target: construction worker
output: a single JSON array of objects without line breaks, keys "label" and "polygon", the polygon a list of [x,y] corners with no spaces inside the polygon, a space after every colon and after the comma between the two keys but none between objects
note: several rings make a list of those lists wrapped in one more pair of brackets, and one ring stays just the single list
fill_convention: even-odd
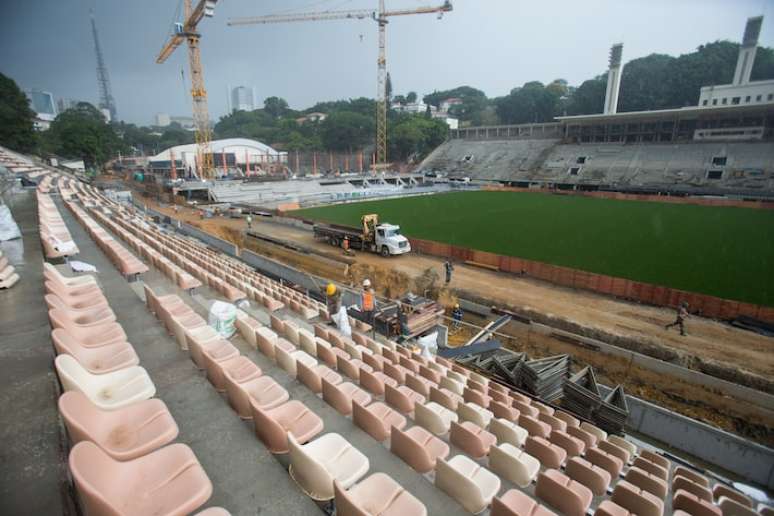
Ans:
[{"label": "construction worker", "polygon": [[365,322],[373,326],[373,322],[375,307],[375,294],[370,281],[367,277],[363,282],[363,291],[361,295],[361,309],[365,317]]},{"label": "construction worker", "polygon": [[677,310],[676,316],[676,320],[672,323],[665,326],[667,330],[675,326],[679,326],[680,332],[682,336],[686,335],[684,323],[686,318],[689,316],[688,309],[688,303],[684,301],[679,306]]},{"label": "construction worker", "polygon": [[454,308],[452,312],[453,326],[455,329],[460,328],[464,313],[460,307],[459,303],[455,303]]},{"label": "construction worker", "polygon": [[342,242],[342,247],[344,251],[345,254],[348,255],[350,254],[349,245],[349,240],[348,236],[345,236]]},{"label": "construction worker", "polygon": [[444,262],[445,274],[445,282],[447,285],[451,282],[452,274],[452,273],[454,269],[453,264],[448,259]]},{"label": "construction worker", "polygon": [[332,316],[340,311],[341,307],[341,296],[340,292],[337,288],[334,283],[329,283],[326,288],[326,304],[329,315]]},{"label": "construction worker", "polygon": [[248,212],[246,219],[248,230],[251,229],[252,217]]}]

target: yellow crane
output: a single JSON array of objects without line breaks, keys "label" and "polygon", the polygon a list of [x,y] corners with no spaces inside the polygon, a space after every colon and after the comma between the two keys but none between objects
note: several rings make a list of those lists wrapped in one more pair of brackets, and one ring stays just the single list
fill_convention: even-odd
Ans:
[{"label": "yellow crane", "polygon": [[229,26],[312,21],[320,21],[345,19],[360,20],[370,18],[377,22],[379,34],[379,47],[377,63],[377,98],[376,129],[376,168],[382,168],[387,167],[387,120],[386,63],[386,26],[390,17],[409,15],[437,13],[440,19],[445,12],[452,11],[453,7],[450,1],[446,0],[442,5],[389,11],[385,7],[385,0],[379,0],[378,9],[344,10],[330,10],[330,11],[234,18],[228,21]]},{"label": "yellow crane", "polygon": [[175,30],[159,54],[156,60],[157,65],[163,63],[185,39],[188,44],[188,54],[192,87],[191,92],[193,103],[193,116],[195,127],[195,136],[197,147],[197,175],[202,179],[208,179],[213,171],[213,157],[210,149],[211,133],[207,102],[207,94],[204,83],[200,54],[199,40],[201,35],[197,31],[199,22],[205,17],[213,17],[216,0],[200,0],[196,6],[192,8],[192,0],[184,0],[184,22],[175,24]]}]

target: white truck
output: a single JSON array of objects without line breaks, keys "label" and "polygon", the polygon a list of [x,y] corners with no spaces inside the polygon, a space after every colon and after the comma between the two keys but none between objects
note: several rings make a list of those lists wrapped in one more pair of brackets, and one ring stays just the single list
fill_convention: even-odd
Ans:
[{"label": "white truck", "polygon": [[326,241],[330,244],[337,247],[348,247],[349,249],[369,251],[380,254],[385,257],[408,253],[411,249],[408,239],[400,233],[400,226],[386,223],[379,223],[377,214],[368,214],[361,217],[362,229],[334,224],[315,224],[313,229],[315,238]]}]

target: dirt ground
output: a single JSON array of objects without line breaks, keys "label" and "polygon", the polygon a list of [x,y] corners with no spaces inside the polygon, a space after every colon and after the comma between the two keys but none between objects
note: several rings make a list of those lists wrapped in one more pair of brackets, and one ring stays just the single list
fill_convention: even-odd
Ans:
[{"label": "dirt ground", "polygon": [[[450,306],[458,295],[518,311],[579,333],[675,362],[735,381],[734,372],[740,373],[738,381],[770,391],[768,382],[774,375],[774,339],[738,329],[721,322],[695,317],[687,321],[688,336],[682,337],[676,330],[666,331],[663,326],[675,318],[672,310],[640,305],[592,293],[557,287],[541,281],[513,276],[461,264],[456,265],[449,290],[439,284],[443,275],[442,260],[414,254],[386,259],[376,255],[356,252],[354,265],[348,267],[329,260],[320,260],[251,239],[246,246],[297,267],[328,278],[357,283],[366,275],[372,278],[380,294],[395,297],[408,290],[434,289],[441,301]],[[529,326],[513,322],[500,331],[512,337],[505,345],[537,357],[571,352],[577,364],[591,364],[600,380],[609,385],[622,384],[627,392],[694,418],[768,445],[774,445],[774,419],[771,414],[742,400],[732,399],[706,389],[670,378],[669,382],[650,371],[634,366],[622,359],[593,352],[531,330]],[[245,220],[224,218],[200,219],[197,211],[181,207],[176,214],[170,207],[159,208],[153,201],[148,201],[149,206],[191,223],[224,239],[243,245],[240,232],[247,228]],[[338,251],[315,241],[310,232],[254,217],[252,227],[255,231],[330,254]],[[469,328],[464,328],[450,337],[451,342],[464,343],[474,332]],[[468,314],[466,320],[479,325],[484,321]]]}]

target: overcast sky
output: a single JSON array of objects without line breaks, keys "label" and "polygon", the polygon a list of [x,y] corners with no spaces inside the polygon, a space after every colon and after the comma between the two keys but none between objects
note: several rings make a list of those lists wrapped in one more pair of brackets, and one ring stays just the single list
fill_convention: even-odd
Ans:
[{"label": "overcast sky", "polygon": [[[484,90],[488,96],[500,96],[529,80],[549,81],[561,77],[575,85],[605,70],[610,44],[624,42],[624,61],[656,52],[677,55],[688,52],[703,43],[720,39],[740,41],[747,16],[765,14],[760,44],[774,47],[774,0],[454,0],[454,10],[439,20],[432,14],[394,18],[387,29],[388,65],[396,95],[414,90],[421,94],[466,84]],[[165,64],[157,65],[154,60],[171,29],[179,0],[0,0],[0,71],[16,80],[23,89],[38,88],[52,92],[56,96],[97,102],[95,63],[88,9],[95,8],[101,42],[120,119],[141,124],[151,124],[154,114],[191,115],[186,47],[181,46]],[[354,9],[373,8],[378,0],[219,0],[214,17],[201,22],[204,75],[209,95],[211,117],[216,120],[227,111],[227,85],[254,85],[259,104],[269,95],[283,96],[294,109],[308,108],[317,101],[364,96],[375,98],[377,33],[374,21],[334,21],[228,27],[228,18],[300,10]],[[387,9],[439,4],[443,0],[387,0]],[[186,84],[180,78],[184,67]]]}]

